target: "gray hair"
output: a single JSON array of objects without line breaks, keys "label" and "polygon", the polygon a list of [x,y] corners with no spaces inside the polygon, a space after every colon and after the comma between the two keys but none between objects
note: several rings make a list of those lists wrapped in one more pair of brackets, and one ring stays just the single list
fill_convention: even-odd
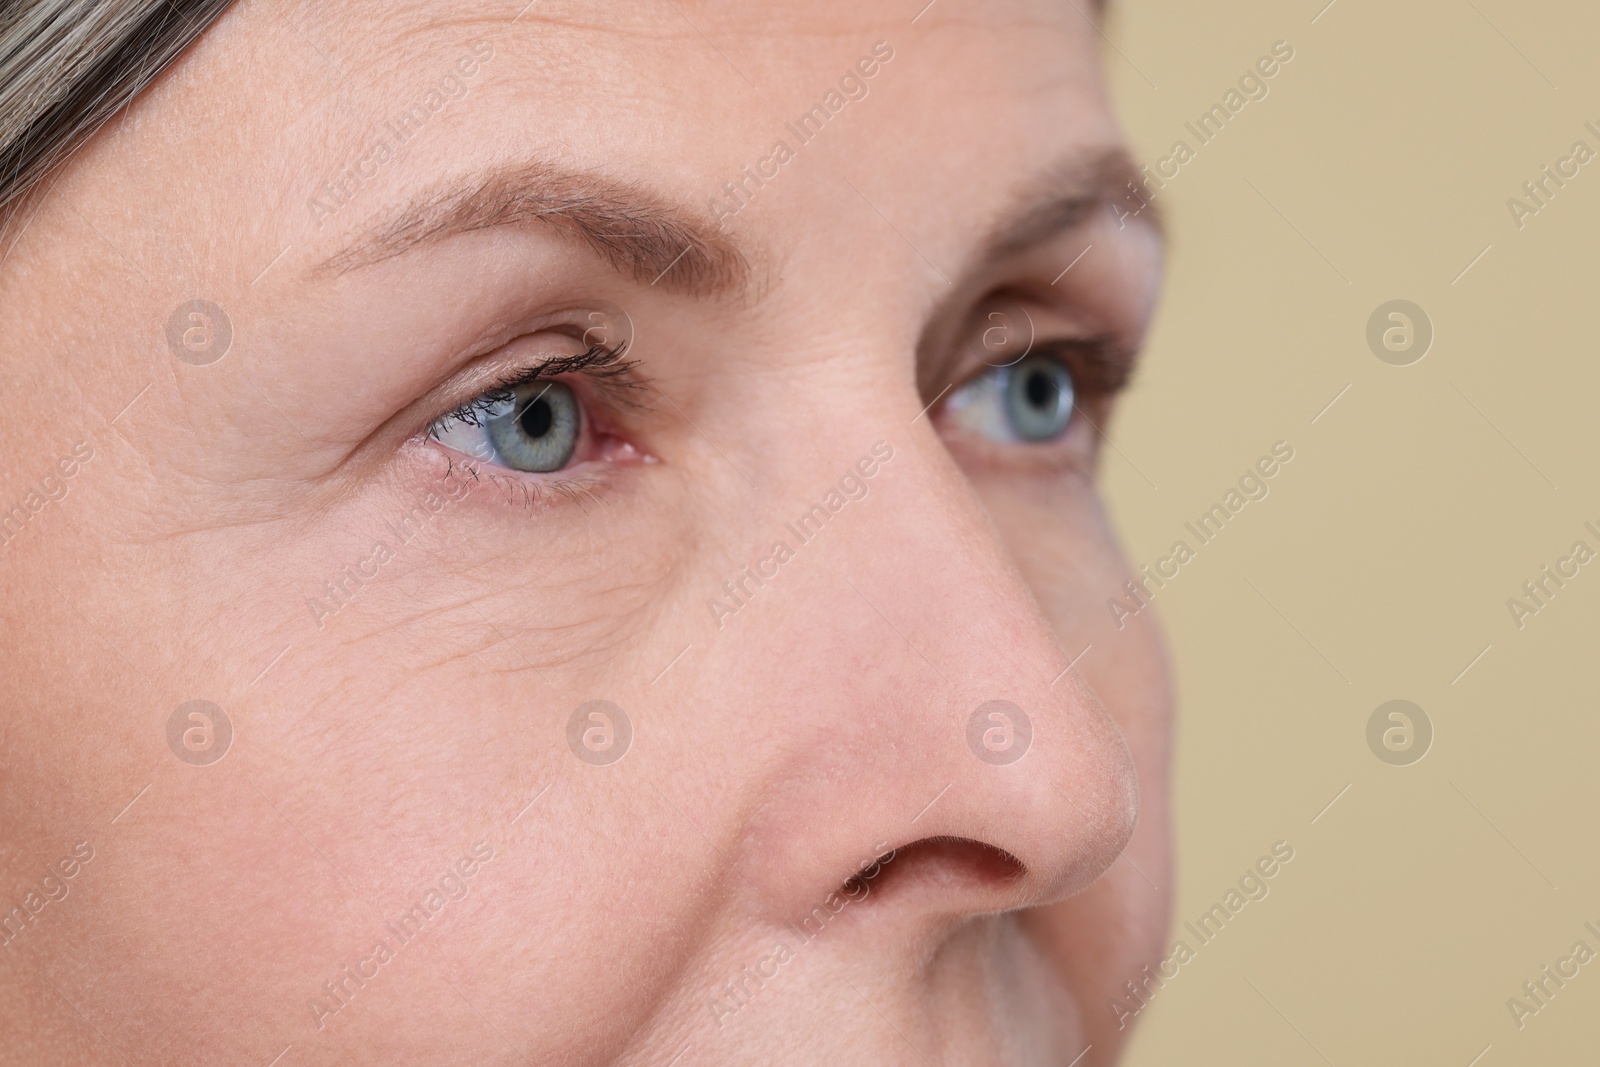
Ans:
[{"label": "gray hair", "polygon": [[231,0],[0,0],[0,219],[45,176],[149,85],[229,6]]}]

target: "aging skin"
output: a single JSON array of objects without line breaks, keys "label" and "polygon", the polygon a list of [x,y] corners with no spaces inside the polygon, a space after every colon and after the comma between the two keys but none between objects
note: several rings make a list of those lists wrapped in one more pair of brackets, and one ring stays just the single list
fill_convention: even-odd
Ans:
[{"label": "aging skin", "polygon": [[[1164,952],[1168,878],[1169,681],[1150,611],[1113,628],[1102,604],[1129,577],[1094,484],[1101,440],[1156,298],[1161,248],[1152,217],[1122,204],[1122,142],[1082,4],[818,3],[600,5],[553,0],[240,5],[9,222],[1,275],[5,507],[22,506],[4,541],[0,908],[23,907],[0,953],[0,1061],[18,1063],[251,1063],[314,1064],[1007,1063],[1113,1063],[1126,1037],[1105,1002]],[[510,390],[540,424],[470,405],[541,366],[560,372]],[[1022,439],[1015,420],[1047,416],[1064,380],[1075,394],[1060,431]],[[996,699],[1022,709],[1032,738],[1017,759],[1017,720],[969,720]],[[560,469],[518,471],[498,461],[538,445]],[[496,446],[461,407],[517,438]]]}]

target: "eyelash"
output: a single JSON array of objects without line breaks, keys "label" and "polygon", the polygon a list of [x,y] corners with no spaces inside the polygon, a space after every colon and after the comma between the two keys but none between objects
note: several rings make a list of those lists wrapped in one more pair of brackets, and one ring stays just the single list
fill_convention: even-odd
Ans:
[{"label": "eyelash", "polygon": [[441,425],[454,420],[481,427],[484,414],[494,406],[514,399],[515,390],[539,380],[548,380],[571,374],[581,374],[612,400],[636,409],[642,403],[632,394],[642,390],[649,382],[635,374],[641,361],[626,359],[627,343],[623,342],[615,347],[592,345],[584,353],[548,359],[536,365],[512,373],[462,405],[434,420],[428,430],[428,436],[436,439],[436,432]]},{"label": "eyelash", "polygon": [[1111,335],[1098,335],[1093,337],[1039,342],[1028,353],[1056,358],[1070,369],[1075,384],[1086,398],[1101,398],[1113,396],[1123,391],[1132,377],[1133,363],[1132,355],[1123,340]]}]

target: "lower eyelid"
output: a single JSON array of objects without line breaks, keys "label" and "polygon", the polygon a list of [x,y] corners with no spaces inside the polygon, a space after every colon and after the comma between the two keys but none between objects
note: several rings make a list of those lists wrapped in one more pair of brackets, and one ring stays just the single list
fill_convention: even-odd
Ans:
[{"label": "lower eyelid", "polygon": [[462,478],[476,486],[470,493],[492,492],[510,504],[537,511],[543,510],[565,499],[577,502],[603,500],[608,480],[597,470],[574,476],[570,470],[591,466],[591,461],[582,461],[567,471],[543,473],[525,472],[486,463],[431,440],[430,446],[442,454],[448,465],[446,477]]}]

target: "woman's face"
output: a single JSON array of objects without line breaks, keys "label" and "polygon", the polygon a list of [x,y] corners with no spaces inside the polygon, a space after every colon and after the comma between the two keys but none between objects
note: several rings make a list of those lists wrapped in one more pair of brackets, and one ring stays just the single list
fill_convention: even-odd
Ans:
[{"label": "woman's face", "polygon": [[12,220],[0,288],[5,307],[4,777],[0,777],[4,1036],[84,1062],[275,1063],[1110,1063],[1127,1033],[1107,1002],[1162,954],[1167,888],[1168,679],[1150,612],[1115,619],[1105,606],[1129,578],[1095,489],[1104,431],[1155,299],[1160,246],[1151,212],[1123,197],[1129,176],[1085,8],[1069,2],[818,3],[605,5],[520,0],[270,3],[242,3]]}]

